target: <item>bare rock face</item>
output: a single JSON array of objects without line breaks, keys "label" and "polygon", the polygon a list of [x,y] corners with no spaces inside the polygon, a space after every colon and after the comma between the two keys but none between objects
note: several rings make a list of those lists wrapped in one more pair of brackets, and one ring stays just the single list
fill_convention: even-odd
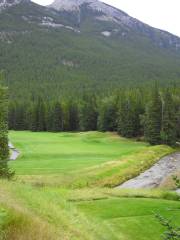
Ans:
[{"label": "bare rock face", "polygon": [[23,1],[27,1],[25,0],[0,0],[0,10],[5,9],[5,8],[13,6],[18,4]]},{"label": "bare rock face", "polygon": [[[54,9],[60,12],[68,12],[71,16],[71,14],[76,15],[78,20],[78,24],[80,24],[82,20],[81,15],[85,16],[87,11],[91,11],[93,16],[95,20],[103,22],[110,22],[116,25],[120,31],[121,36],[126,36],[134,32],[138,34],[143,35],[148,38],[159,47],[164,48],[172,47],[173,49],[178,50],[180,49],[180,39],[177,37],[167,32],[159,30],[160,29],[155,29],[144,23],[130,16],[124,12],[116,8],[106,4],[101,1],[97,0],[55,0],[52,4],[47,7]],[[108,29],[104,29],[105,32],[109,31]],[[84,9],[86,12],[83,14]],[[105,36],[106,34],[100,33]],[[113,31],[114,33],[114,29],[110,29]]]},{"label": "bare rock face", "polygon": [[80,12],[82,6],[86,6],[87,8],[97,12],[99,12],[108,17],[112,19],[110,20],[116,22],[119,20],[120,21],[126,21],[126,23],[127,23],[133,19],[134,18],[132,18],[122,11],[106,4],[100,1],[96,0],[55,0],[49,7],[53,8],[59,11],[63,11]]},{"label": "bare rock face", "polygon": [[78,11],[80,7],[83,3],[89,3],[92,1],[90,0],[56,0],[49,6],[57,10],[61,11],[65,10],[66,11]]}]

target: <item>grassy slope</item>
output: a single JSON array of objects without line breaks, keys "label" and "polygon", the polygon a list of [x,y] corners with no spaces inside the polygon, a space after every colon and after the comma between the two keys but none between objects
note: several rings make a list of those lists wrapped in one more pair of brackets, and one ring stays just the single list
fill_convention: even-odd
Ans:
[{"label": "grassy slope", "polygon": [[[87,181],[94,186],[103,186],[101,180],[105,182],[111,179],[113,183],[129,176],[133,173],[137,173],[154,162],[160,157],[173,151],[173,149],[163,146],[151,147],[144,143],[140,143],[120,138],[114,135],[94,132],[88,133],[78,133],[74,134],[66,133],[61,134],[41,133],[19,132],[11,132],[10,137],[16,147],[21,150],[21,156],[16,162],[11,162],[11,166],[17,170],[18,176],[23,182],[16,181],[12,182],[0,181],[0,227],[1,225],[0,237],[4,234],[3,240],[20,240],[73,239],[81,240],[92,239],[148,240],[151,234],[153,240],[160,240],[163,229],[153,215],[158,212],[165,216],[169,217],[173,214],[176,218],[176,224],[180,224],[180,204],[177,200],[178,198],[176,194],[160,190],[152,191],[129,191],[105,188],[78,188],[87,185]],[[67,186],[74,181],[81,183],[73,190]],[[38,161],[38,168],[41,175],[37,175],[36,161]],[[59,187],[64,182],[66,183],[66,188]],[[33,186],[28,185],[28,181],[34,182]],[[74,169],[71,168],[69,162],[73,165]],[[49,157],[49,161],[48,160],[43,152]],[[40,184],[42,180],[43,188]],[[50,161],[53,161],[52,167]],[[63,163],[63,169],[60,167]],[[82,158],[78,157],[82,154]]]}]

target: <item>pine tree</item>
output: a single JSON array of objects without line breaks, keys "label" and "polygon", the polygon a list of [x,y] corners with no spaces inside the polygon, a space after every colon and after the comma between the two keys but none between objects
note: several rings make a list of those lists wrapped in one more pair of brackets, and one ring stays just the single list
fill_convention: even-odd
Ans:
[{"label": "pine tree", "polygon": [[113,98],[107,98],[100,102],[98,118],[98,130],[105,132],[106,131],[116,131],[117,129],[117,107],[116,100]]},{"label": "pine tree", "polygon": [[32,123],[31,130],[34,131],[46,131],[46,115],[45,104],[43,100],[41,99],[43,98],[39,98],[37,102],[32,108]]},{"label": "pine tree", "polygon": [[53,131],[53,125],[52,127],[53,123],[53,116],[54,103],[52,104],[53,103],[49,103],[46,107],[47,108],[46,115],[46,130],[49,132]]},{"label": "pine tree", "polygon": [[15,103],[11,103],[9,106],[8,122],[9,124],[8,123],[9,126],[10,131],[11,129],[15,130],[16,118],[16,108]]},{"label": "pine tree", "polygon": [[52,131],[56,132],[60,132],[63,131],[63,111],[60,103],[58,102],[57,101],[54,105],[52,112]]},{"label": "pine tree", "polygon": [[77,104],[72,102],[69,102],[68,106],[69,116],[69,131],[77,131],[79,128],[79,110]]},{"label": "pine tree", "polygon": [[180,95],[176,98],[175,99],[174,103],[175,105],[175,114],[176,128],[176,137],[179,142],[180,140]]},{"label": "pine tree", "polygon": [[153,145],[160,144],[161,142],[161,137],[160,135],[161,131],[162,113],[162,105],[161,98],[159,92],[157,88],[155,88],[152,94],[151,100],[148,105],[147,104],[146,111],[144,117],[144,129],[145,137],[148,142]]},{"label": "pine tree", "polygon": [[162,142],[163,143],[169,145],[175,145],[176,141],[176,119],[175,108],[173,100],[171,93],[167,90],[164,95],[163,106],[162,124],[161,136]]},{"label": "pine tree", "polygon": [[97,123],[98,113],[97,108],[96,99],[94,95],[90,96],[84,96],[83,100],[81,104],[80,111],[80,126],[83,131],[90,131],[97,130]]},{"label": "pine tree", "polygon": [[133,115],[132,104],[130,100],[128,99],[123,100],[125,101],[121,101],[118,117],[118,133],[124,137],[133,137],[134,135],[134,130]]},{"label": "pine tree", "polygon": [[8,165],[9,152],[8,143],[8,106],[7,93],[7,89],[3,87],[0,87],[0,177],[5,178],[9,178],[13,176],[13,173],[9,170]]}]

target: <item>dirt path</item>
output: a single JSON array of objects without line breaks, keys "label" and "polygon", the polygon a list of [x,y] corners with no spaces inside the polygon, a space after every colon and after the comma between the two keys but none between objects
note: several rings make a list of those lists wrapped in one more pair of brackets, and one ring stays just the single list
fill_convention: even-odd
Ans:
[{"label": "dirt path", "polygon": [[175,153],[168,156],[163,157],[162,159],[148,170],[136,177],[126,182],[119,186],[117,187],[120,188],[130,188],[134,189],[143,188],[153,188],[157,187],[162,183],[165,178],[171,175],[177,171],[180,170],[180,153]]},{"label": "dirt path", "polygon": [[9,145],[10,153],[10,160],[16,160],[20,154],[20,152],[15,148],[11,142],[9,142],[8,147]]}]

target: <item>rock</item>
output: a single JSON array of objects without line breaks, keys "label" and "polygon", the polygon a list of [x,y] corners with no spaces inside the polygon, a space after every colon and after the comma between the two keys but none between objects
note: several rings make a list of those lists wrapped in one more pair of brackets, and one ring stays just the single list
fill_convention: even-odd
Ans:
[{"label": "rock", "polygon": [[[134,189],[143,188],[154,188],[159,186],[162,182],[168,175],[172,174],[177,171],[180,170],[180,153],[176,153],[169,156],[166,156],[164,157],[157,163],[148,170],[136,177],[128,181],[117,187],[118,188],[130,188]],[[180,194],[180,188],[178,191],[179,191]]]}]

